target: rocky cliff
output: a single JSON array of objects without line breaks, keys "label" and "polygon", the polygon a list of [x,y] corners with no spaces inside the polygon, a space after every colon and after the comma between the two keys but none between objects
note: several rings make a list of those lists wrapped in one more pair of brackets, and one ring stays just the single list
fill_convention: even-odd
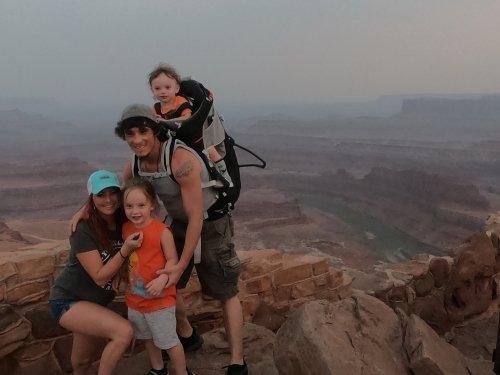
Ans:
[{"label": "rocky cliff", "polygon": [[[239,286],[245,321],[245,352],[253,374],[423,374],[492,374],[491,356],[494,345],[498,314],[495,277],[500,269],[500,216],[491,216],[485,231],[476,233],[457,247],[450,256],[442,257],[420,255],[408,262],[396,264],[379,264],[370,274],[350,269],[339,270],[332,267],[329,258],[304,254],[289,255],[276,250],[241,251],[242,273]],[[71,334],[53,324],[46,303],[50,286],[67,259],[68,245],[65,240],[19,252],[0,254],[0,374],[61,374],[71,371],[69,361]],[[188,356],[189,363],[198,374],[214,375],[223,373],[220,367],[228,361],[228,347],[222,327],[222,316],[219,303],[202,295],[197,278],[193,275],[184,293],[192,322],[204,333],[205,345],[201,350]],[[129,374],[141,374],[149,367],[142,346],[135,345],[121,363],[120,370]],[[125,314],[123,298],[118,296],[111,307],[119,313]]]}]

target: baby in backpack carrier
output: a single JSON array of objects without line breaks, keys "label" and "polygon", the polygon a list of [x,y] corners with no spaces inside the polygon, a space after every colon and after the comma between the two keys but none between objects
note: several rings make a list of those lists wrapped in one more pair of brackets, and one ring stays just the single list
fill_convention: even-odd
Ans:
[{"label": "baby in backpack carrier", "polygon": [[[167,64],[159,64],[149,75],[149,85],[154,97],[158,102],[154,105],[153,109],[159,119],[175,119],[184,120],[188,118],[192,115],[192,108],[190,103],[187,98],[179,94],[181,78],[173,67]],[[232,182],[226,167],[225,161],[213,145],[206,148],[209,158],[214,164],[221,176],[232,186]],[[195,142],[203,142],[202,138]]]}]

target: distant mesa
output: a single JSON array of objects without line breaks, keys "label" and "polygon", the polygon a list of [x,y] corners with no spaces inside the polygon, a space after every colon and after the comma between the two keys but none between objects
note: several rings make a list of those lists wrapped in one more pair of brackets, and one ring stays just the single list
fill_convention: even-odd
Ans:
[{"label": "distant mesa", "polygon": [[426,98],[404,99],[402,105],[400,115],[408,115],[413,116],[417,115],[428,116],[447,117],[467,119],[500,119],[500,95],[489,95],[478,98],[460,99],[436,98]]}]

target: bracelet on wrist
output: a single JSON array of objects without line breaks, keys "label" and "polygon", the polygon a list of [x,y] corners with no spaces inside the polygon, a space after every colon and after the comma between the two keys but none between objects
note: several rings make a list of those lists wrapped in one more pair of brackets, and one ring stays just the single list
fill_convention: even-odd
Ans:
[{"label": "bracelet on wrist", "polygon": [[124,254],[121,253],[121,249],[119,249],[119,253],[122,258],[125,259],[126,259],[126,257],[122,255]]}]

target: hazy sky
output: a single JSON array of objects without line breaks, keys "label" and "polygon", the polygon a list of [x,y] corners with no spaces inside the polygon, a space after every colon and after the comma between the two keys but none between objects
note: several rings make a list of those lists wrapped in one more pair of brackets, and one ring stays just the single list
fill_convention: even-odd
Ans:
[{"label": "hazy sky", "polygon": [[383,94],[500,92],[500,1],[494,0],[330,0],[326,1],[266,0],[239,1],[235,0],[176,1],[84,0],[0,0],[0,96],[34,96],[53,97],[63,102],[73,102],[125,104],[131,101],[151,102],[146,81],[146,74],[161,60],[173,64],[182,75],[190,74],[212,88],[217,98],[233,105],[272,103],[319,103],[372,99]]}]

